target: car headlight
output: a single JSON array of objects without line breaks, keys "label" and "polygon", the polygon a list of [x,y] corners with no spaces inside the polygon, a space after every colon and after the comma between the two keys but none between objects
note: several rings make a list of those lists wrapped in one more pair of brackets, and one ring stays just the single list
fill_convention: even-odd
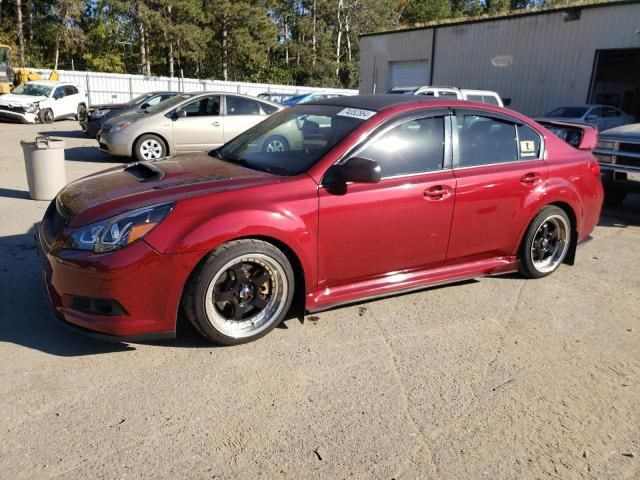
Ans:
[{"label": "car headlight", "polygon": [[606,149],[610,150],[614,150],[616,145],[615,142],[600,140],[597,143],[596,148]]},{"label": "car headlight", "polygon": [[111,110],[105,109],[101,109],[103,110],[98,109],[91,112],[90,117],[90,118],[94,119],[98,119],[103,117]]},{"label": "car headlight", "polygon": [[37,105],[33,104],[29,104],[25,106],[25,112],[28,113],[34,113],[36,112],[38,108]]},{"label": "car headlight", "polygon": [[174,207],[175,203],[167,203],[138,209],[80,228],[72,233],[65,243],[64,249],[92,250],[96,253],[105,253],[123,248],[141,239],[161,223]]},{"label": "car headlight", "polygon": [[136,120],[134,119],[128,119],[130,120],[125,120],[117,122],[110,130],[111,133],[115,133],[123,130],[127,128],[136,122]]}]

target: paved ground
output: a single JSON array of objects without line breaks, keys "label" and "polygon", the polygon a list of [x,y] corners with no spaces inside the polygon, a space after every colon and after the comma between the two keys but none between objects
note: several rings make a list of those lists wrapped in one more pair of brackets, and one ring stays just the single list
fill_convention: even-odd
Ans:
[{"label": "paved ground", "polygon": [[576,267],[563,267],[550,278],[528,282],[515,275],[464,283],[321,313],[318,321],[292,319],[257,343],[231,348],[214,347],[185,326],[176,341],[159,344],[114,345],[100,343],[64,330],[51,321],[43,294],[30,225],[41,218],[47,203],[29,200],[18,139],[32,139],[39,132],[52,132],[68,140],[66,169],[70,180],[111,165],[77,129],[77,123],[68,121],[50,127],[0,124],[0,439],[0,478],[82,478],[346,478],[467,479],[580,478],[609,479],[640,478],[640,203],[639,198],[604,216],[591,241],[580,250]]}]

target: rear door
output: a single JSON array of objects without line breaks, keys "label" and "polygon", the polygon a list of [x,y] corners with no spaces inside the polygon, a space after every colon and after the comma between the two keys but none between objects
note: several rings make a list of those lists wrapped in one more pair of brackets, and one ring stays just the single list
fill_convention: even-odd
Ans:
[{"label": "rear door", "polygon": [[65,97],[65,108],[67,112],[66,115],[74,115],[78,113],[78,106],[81,101],[81,95],[76,87],[72,85],[64,85]]},{"label": "rear door", "polygon": [[543,146],[541,136],[528,126],[508,116],[482,110],[456,109],[453,118],[453,171],[457,180],[456,201],[451,230],[451,236],[447,256],[447,263],[451,264],[499,256],[510,256],[515,254],[523,224],[526,220],[522,214],[531,199],[544,195],[548,174],[548,168],[542,157]]},{"label": "rear door", "polygon": [[418,115],[397,120],[374,135],[366,144],[350,155],[375,160],[381,165],[383,179],[377,183],[353,183],[343,192],[320,186],[320,201],[318,251],[319,264],[319,288],[328,288],[388,275],[390,287],[394,284],[394,274],[413,269],[433,268],[442,265],[445,260],[455,196],[455,179],[450,168],[450,127],[448,110],[431,110]]},{"label": "rear door", "polygon": [[63,85],[58,85],[54,90],[52,94],[52,100],[51,107],[53,111],[55,118],[59,118],[69,114],[69,109],[67,105],[66,93]]},{"label": "rear door", "polygon": [[225,143],[234,138],[246,130],[263,120],[268,115],[262,105],[269,107],[275,111],[275,107],[265,104],[256,100],[234,95],[225,95],[226,103],[225,115],[223,120],[224,124],[224,139]]},{"label": "rear door", "polygon": [[224,144],[224,133],[220,108],[220,95],[210,95],[201,97],[191,101],[178,109],[186,111],[186,117],[172,119],[172,133],[174,148],[177,153],[210,150]]}]

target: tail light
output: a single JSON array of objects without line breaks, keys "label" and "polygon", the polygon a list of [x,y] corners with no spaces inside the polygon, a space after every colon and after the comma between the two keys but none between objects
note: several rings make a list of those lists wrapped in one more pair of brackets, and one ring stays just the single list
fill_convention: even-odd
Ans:
[{"label": "tail light", "polygon": [[599,177],[601,173],[600,167],[598,161],[593,158],[591,158],[588,163],[588,169],[594,176]]}]

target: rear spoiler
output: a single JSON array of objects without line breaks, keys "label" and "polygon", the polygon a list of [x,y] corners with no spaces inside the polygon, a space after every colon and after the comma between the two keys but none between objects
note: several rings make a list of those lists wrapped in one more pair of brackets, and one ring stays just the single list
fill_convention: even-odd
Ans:
[{"label": "rear spoiler", "polygon": [[541,125],[549,130],[567,143],[580,150],[591,150],[595,148],[598,140],[598,129],[586,123],[577,123],[558,121],[545,118],[535,120]]}]

